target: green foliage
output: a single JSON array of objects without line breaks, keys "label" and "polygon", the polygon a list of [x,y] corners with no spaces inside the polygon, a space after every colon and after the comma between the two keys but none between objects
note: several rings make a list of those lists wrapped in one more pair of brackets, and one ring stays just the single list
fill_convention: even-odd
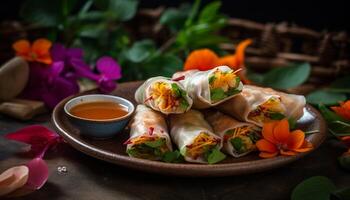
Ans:
[{"label": "green foliage", "polygon": [[[173,38],[174,38],[173,44],[169,48],[169,52],[175,53],[179,52],[184,54],[185,57],[188,52],[194,49],[205,47],[210,47],[215,48],[219,43],[224,42],[229,40],[224,37],[216,35],[216,32],[222,28],[227,25],[227,18],[219,13],[219,9],[221,5],[220,1],[215,1],[210,3],[200,10],[200,0],[196,0],[190,11],[186,6],[183,13],[182,10],[171,8],[165,11],[161,18],[160,22],[168,27],[174,34]],[[183,20],[186,15],[187,19]],[[176,22],[173,24],[170,22]]]},{"label": "green foliage", "polygon": [[54,27],[63,26],[69,15],[76,4],[78,0],[53,0],[49,1],[43,0],[27,0],[23,2],[21,7],[20,14],[21,17],[28,22],[31,22],[35,24],[47,27]]},{"label": "green foliage", "polygon": [[192,6],[188,4],[184,4],[177,8],[169,8],[162,15],[159,22],[171,30],[173,36],[168,46],[158,48],[153,41],[139,38],[137,40],[133,39],[125,28],[124,23],[134,17],[137,11],[138,4],[138,0],[89,0],[85,1],[71,0],[54,0],[50,1],[38,0],[25,0],[21,8],[21,15],[26,21],[49,29],[48,34],[41,37],[46,37],[53,41],[59,41],[69,47],[76,47],[84,49],[85,60],[90,64],[95,63],[98,58],[104,55],[108,55],[114,57],[122,66],[123,77],[121,81],[139,80],[146,79],[152,76],[161,75],[170,77],[173,73],[182,69],[183,65],[183,59],[190,50],[201,47],[211,47],[215,48],[219,43],[228,40],[214,33],[226,25],[226,18],[219,13],[219,9],[221,5],[220,1],[215,1],[205,6],[201,9],[200,0],[196,0]]},{"label": "green foliage", "polygon": [[299,184],[295,187],[292,193],[291,200],[315,200],[313,199],[322,200],[329,200],[330,198],[331,192],[335,191],[336,187],[333,182],[326,177],[319,176],[315,176],[305,180]]},{"label": "green foliage", "polygon": [[308,103],[316,105],[321,103],[327,105],[333,105],[337,104],[341,101],[343,101],[347,98],[345,94],[340,93],[336,93],[323,90],[317,90],[311,93],[306,96],[306,99]]},{"label": "green foliage", "polygon": [[291,196],[291,200],[327,200],[334,199],[334,197],[339,200],[345,200],[349,199],[350,195],[350,188],[344,188],[338,189],[332,181],[326,177],[322,176],[315,176],[310,178],[309,178],[298,184],[294,189]]},{"label": "green foliage", "polygon": [[315,105],[319,104],[332,105],[338,104],[340,101],[344,101],[349,98],[350,92],[350,76],[347,76],[340,78],[335,81],[331,83],[329,87],[318,90],[315,91],[306,96],[308,102]]},{"label": "green foliage", "polygon": [[328,129],[330,133],[337,137],[341,136],[345,136],[350,135],[350,122],[344,119],[338,115],[334,112],[327,108],[325,105],[321,104],[318,106],[319,109],[326,121],[328,125]]},{"label": "green foliage", "polygon": [[278,89],[286,89],[295,87],[300,85],[306,81],[309,76],[311,69],[310,65],[307,63],[296,63],[289,66],[284,67],[280,67],[272,70],[263,75],[250,73],[248,77],[255,82],[264,86],[266,86]]}]

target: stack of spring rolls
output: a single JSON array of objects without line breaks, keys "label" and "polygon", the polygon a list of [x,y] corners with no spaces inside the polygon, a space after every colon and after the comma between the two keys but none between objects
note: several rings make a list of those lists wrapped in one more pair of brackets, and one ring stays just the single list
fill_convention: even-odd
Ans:
[{"label": "stack of spring rolls", "polygon": [[134,116],[129,125],[130,129],[130,137],[127,142],[127,153],[132,157],[154,160],[163,160],[164,156],[176,148],[187,162],[213,164],[219,162],[225,158],[225,154],[237,158],[256,150],[255,142],[261,138],[261,128],[265,122],[287,118],[299,119],[303,114],[303,110],[305,106],[305,100],[304,96],[282,93],[269,88],[264,88],[248,85],[243,85],[239,78],[233,70],[226,66],[220,66],[207,71],[192,70],[175,73],[172,78],[160,77],[151,78],[144,82],[136,91],[135,98],[138,103]]}]

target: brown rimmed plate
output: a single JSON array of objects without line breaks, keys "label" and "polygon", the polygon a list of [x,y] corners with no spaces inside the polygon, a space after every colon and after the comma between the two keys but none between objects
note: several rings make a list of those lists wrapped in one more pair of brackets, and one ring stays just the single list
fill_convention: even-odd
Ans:
[{"label": "brown rimmed plate", "polygon": [[[267,159],[259,159],[257,151],[241,158],[233,158],[229,156],[222,162],[212,165],[184,163],[179,164],[171,163],[166,163],[155,161],[151,161],[143,159],[131,158],[125,152],[125,145],[122,143],[128,139],[128,131],[120,132],[116,137],[109,139],[99,140],[82,137],[77,129],[72,126],[64,112],[64,105],[72,96],[59,103],[55,108],[52,115],[52,121],[59,134],[73,147],[82,152],[93,157],[125,167],[143,171],[168,175],[205,177],[214,176],[221,176],[238,175],[259,172],[277,168],[295,161],[312,152],[301,153],[295,156],[291,156],[287,157],[283,156]],[[326,124],[320,113],[316,109],[309,105],[304,108],[304,116],[298,121],[297,126],[305,131],[315,130],[319,130],[319,132],[308,136],[308,140],[315,146],[314,150],[319,147],[326,137]],[[134,98],[134,94],[137,88],[143,82],[129,82],[120,84],[117,89],[112,94],[128,99],[136,105]]]}]

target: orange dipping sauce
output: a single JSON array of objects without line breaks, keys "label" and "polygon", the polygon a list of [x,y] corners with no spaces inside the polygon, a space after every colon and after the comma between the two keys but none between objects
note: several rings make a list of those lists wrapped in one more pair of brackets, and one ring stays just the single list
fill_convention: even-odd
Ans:
[{"label": "orange dipping sauce", "polygon": [[95,101],[97,102],[92,102],[82,103],[75,106],[71,108],[69,112],[73,115],[82,118],[93,120],[108,120],[122,117],[128,114],[128,112],[127,107],[124,106],[114,102],[100,101]]}]

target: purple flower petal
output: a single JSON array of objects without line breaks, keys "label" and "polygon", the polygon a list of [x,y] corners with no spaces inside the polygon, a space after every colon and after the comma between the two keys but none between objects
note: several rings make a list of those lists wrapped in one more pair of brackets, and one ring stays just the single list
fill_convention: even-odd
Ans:
[{"label": "purple flower petal", "polygon": [[99,58],[96,65],[99,72],[109,79],[111,79],[116,80],[121,78],[121,67],[112,57],[106,56]]},{"label": "purple flower petal", "polygon": [[50,51],[52,59],[54,60],[52,61],[64,61],[66,56],[66,49],[63,44],[58,43],[54,43]]},{"label": "purple flower petal", "polygon": [[90,68],[84,61],[77,59],[73,59],[72,58],[71,63],[77,75],[80,77],[88,78],[96,81],[100,78],[99,77],[98,75],[93,73]]},{"label": "purple flower petal", "polygon": [[26,187],[30,188],[34,190],[40,189],[46,182],[48,180],[49,174],[49,170],[47,165],[45,161],[40,158],[35,158],[26,164],[29,170],[29,174],[28,179],[26,185]]},{"label": "purple flower petal", "polygon": [[56,61],[58,62],[54,62],[51,66],[50,69],[50,73],[48,78],[48,82],[49,84],[53,82],[53,78],[54,79],[59,76],[62,71],[63,71],[64,67],[64,62],[60,61]]},{"label": "purple flower petal", "polygon": [[99,84],[99,88],[101,92],[105,93],[109,93],[113,91],[116,87],[116,83],[112,80],[103,80],[98,83]]},{"label": "purple flower petal", "polygon": [[52,109],[62,100],[67,97],[75,94],[79,92],[79,87],[77,83],[76,82],[67,80],[61,77],[56,77],[52,82],[47,88],[49,90],[45,91],[42,95],[42,98],[46,105],[51,109]]},{"label": "purple flower petal", "polygon": [[66,55],[69,58],[74,58],[81,59],[83,58],[83,54],[84,54],[83,50],[79,48],[69,48],[68,50],[67,48]]}]

